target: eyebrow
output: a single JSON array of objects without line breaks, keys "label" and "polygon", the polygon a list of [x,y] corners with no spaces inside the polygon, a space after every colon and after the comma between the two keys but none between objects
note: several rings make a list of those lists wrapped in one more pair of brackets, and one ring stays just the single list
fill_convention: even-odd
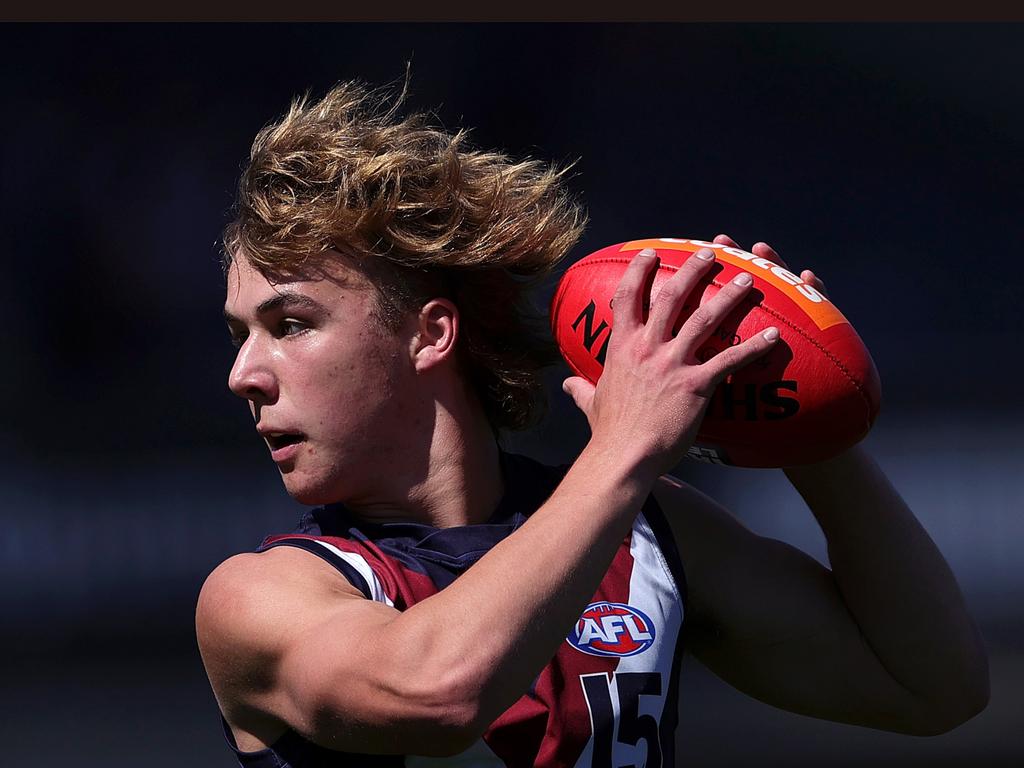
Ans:
[{"label": "eyebrow", "polygon": [[[294,308],[301,308],[322,313],[329,316],[330,312],[326,307],[310,297],[298,292],[283,291],[259,304],[254,312],[258,316],[262,316],[278,310],[284,310]],[[223,312],[224,319],[228,322],[241,322],[239,318],[233,315],[225,308]]]}]

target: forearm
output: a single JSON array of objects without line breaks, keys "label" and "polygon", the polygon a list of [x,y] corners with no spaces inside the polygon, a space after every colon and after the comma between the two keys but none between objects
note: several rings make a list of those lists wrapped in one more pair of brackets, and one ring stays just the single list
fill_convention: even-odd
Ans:
[{"label": "forearm", "polygon": [[391,654],[404,647],[408,660],[429,676],[441,674],[453,700],[476,702],[478,725],[487,724],[518,699],[549,660],[596,590],[655,480],[654,474],[622,460],[621,451],[603,450],[592,444],[585,449],[548,501],[519,529],[497,545],[449,587],[404,612],[392,625],[399,644],[385,652]]},{"label": "forearm", "polygon": [[954,576],[940,551],[873,459],[859,446],[831,460],[817,465],[785,469],[787,476],[809,506],[826,536],[830,564],[840,593],[866,639],[891,676],[920,699],[940,706],[965,699],[985,700],[988,689],[987,656],[982,639],[969,614]]}]

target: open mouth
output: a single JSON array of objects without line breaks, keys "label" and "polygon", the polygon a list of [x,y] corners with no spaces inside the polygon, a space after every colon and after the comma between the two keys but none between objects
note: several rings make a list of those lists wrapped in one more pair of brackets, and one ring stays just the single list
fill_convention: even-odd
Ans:
[{"label": "open mouth", "polygon": [[300,433],[296,434],[282,433],[273,433],[265,436],[265,438],[271,450],[275,451],[287,446],[295,444],[302,441],[305,437]]}]

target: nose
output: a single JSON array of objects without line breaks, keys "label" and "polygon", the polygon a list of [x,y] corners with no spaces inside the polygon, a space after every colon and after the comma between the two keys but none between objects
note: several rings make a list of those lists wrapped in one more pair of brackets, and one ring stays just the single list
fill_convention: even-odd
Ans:
[{"label": "nose", "polygon": [[278,397],[278,382],[270,363],[269,357],[261,350],[259,340],[256,334],[250,334],[239,349],[228,378],[229,389],[239,397],[251,401],[256,405],[263,405],[275,402]]}]

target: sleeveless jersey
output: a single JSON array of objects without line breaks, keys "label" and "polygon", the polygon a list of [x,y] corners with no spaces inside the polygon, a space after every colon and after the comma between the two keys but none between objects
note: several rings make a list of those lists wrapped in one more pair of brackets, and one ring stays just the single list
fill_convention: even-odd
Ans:
[{"label": "sleeveless jersey", "polygon": [[[671,768],[674,764],[674,734],[677,722],[677,684],[681,659],[685,588],[683,570],[670,530],[652,495],[646,501],[588,606],[529,690],[492,724],[481,740],[459,756],[440,758],[393,755],[362,755],[325,749],[289,730],[267,749],[249,753],[238,750],[226,722],[225,735],[242,768],[349,768],[366,766],[424,768],[620,768]],[[523,456],[501,453],[505,494],[488,523],[442,529],[406,522],[380,524],[357,521],[339,504],[308,511],[294,533],[266,537],[258,551],[280,546],[299,547],[329,563],[367,598],[402,610],[439,592],[519,526],[547,500],[567,469],[544,466]]]}]

